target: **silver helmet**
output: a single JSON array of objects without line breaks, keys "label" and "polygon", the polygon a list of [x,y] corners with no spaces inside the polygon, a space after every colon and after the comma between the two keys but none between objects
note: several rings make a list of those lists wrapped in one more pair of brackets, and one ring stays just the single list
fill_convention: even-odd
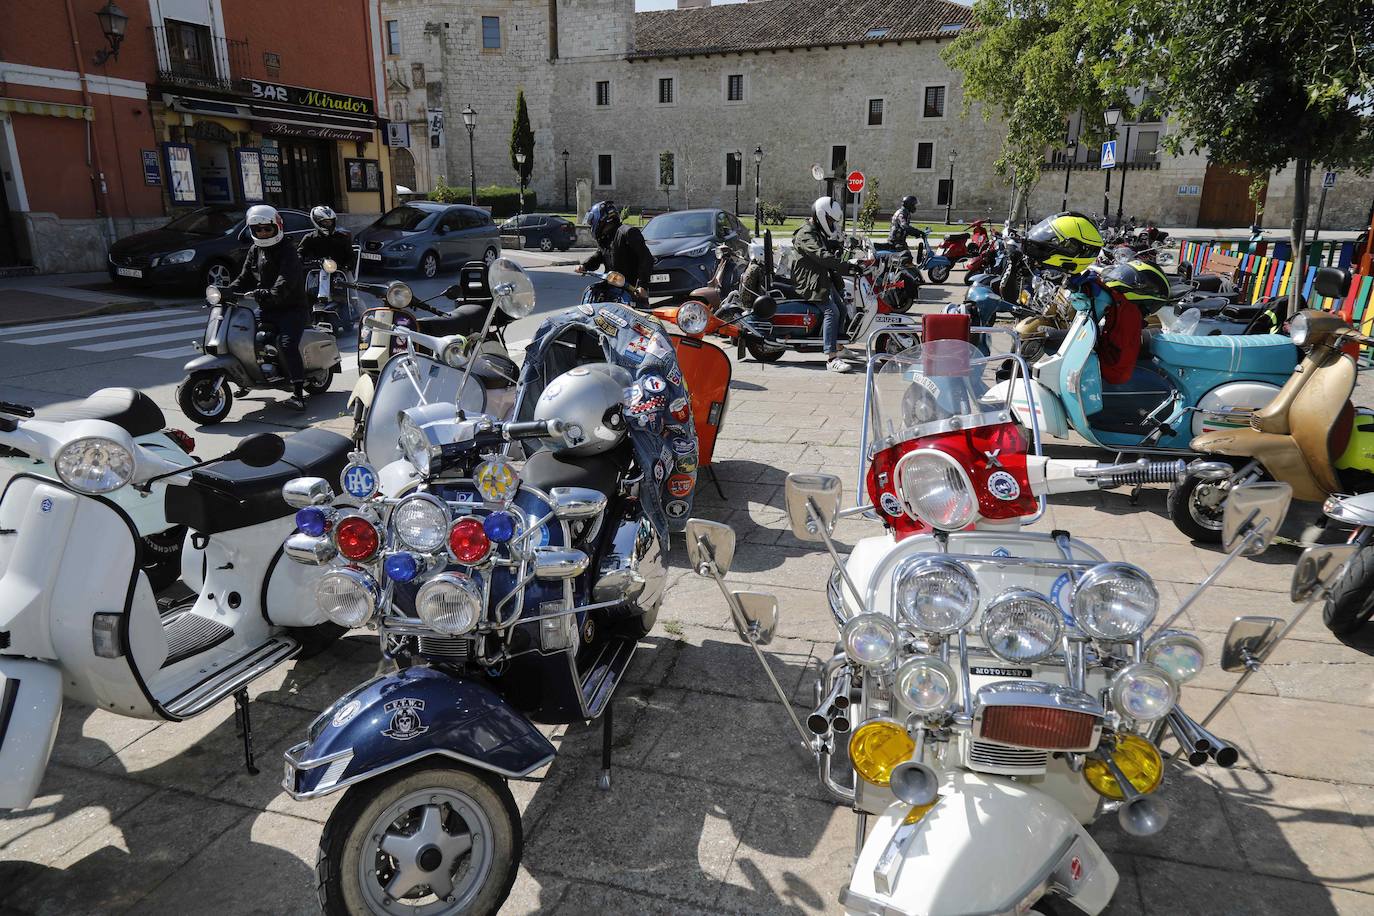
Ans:
[{"label": "silver helmet", "polygon": [[556,454],[567,457],[580,457],[601,454],[617,446],[626,436],[626,423],[622,414],[625,386],[615,373],[598,364],[576,367],[556,377],[544,390],[535,406],[534,420],[559,419],[565,424],[567,445],[560,443],[553,448]]}]

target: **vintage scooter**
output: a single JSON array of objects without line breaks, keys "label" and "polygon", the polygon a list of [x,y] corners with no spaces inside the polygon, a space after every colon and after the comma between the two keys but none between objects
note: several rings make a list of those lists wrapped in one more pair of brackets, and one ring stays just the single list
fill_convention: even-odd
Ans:
[{"label": "vintage scooter", "polygon": [[[990,234],[987,228],[987,220],[981,219],[972,222],[963,232],[947,234],[942,241],[940,254],[950,261],[953,266],[964,260],[976,258],[990,244]],[[944,283],[948,278],[949,268],[945,268],[939,275],[933,268],[930,272],[931,281],[935,283]]]},{"label": "vintage scooter", "polygon": [[[0,416],[0,443],[43,459],[51,470],[43,475],[27,471],[10,478],[0,501],[0,665],[0,808],[23,808],[33,801],[56,735],[63,697],[129,717],[176,722],[202,713],[233,696],[243,731],[246,764],[255,773],[246,686],[311,645],[321,645],[341,633],[313,603],[313,580],[294,564],[280,562],[281,541],[292,528],[291,510],[280,498],[284,482],[305,473],[336,477],[348,453],[348,440],[323,430],[306,430],[286,442],[272,434],[251,435],[225,456],[187,466],[166,460],[137,444],[126,429],[106,420],[88,419],[54,423],[7,412]],[[155,592],[142,568],[142,543],[118,491],[133,488],[144,494],[165,492],[166,519],[187,529],[180,580]]]},{"label": "vintage scooter", "polygon": [[[1297,621],[1239,617],[1225,641],[1223,668],[1244,673],[1231,692],[1199,723],[1178,706],[1181,688],[1205,667],[1203,642],[1171,625],[1236,557],[1262,551],[1275,534],[1290,495],[1284,485],[1257,485],[1237,492],[1228,512],[1228,554],[1216,571],[1155,629],[1158,594],[1148,575],[1128,563],[1112,562],[1067,532],[1031,533],[1019,527],[1038,513],[1038,496],[1060,490],[1035,455],[1027,455],[1007,402],[989,411],[985,378],[1003,359],[984,357],[962,340],[930,343],[886,362],[876,383],[877,409],[868,486],[876,501],[842,512],[839,479],[822,473],[789,476],[786,503],[795,536],[824,543],[837,564],[827,595],[840,637],[836,655],[824,664],[805,726],[787,706],[801,743],[816,756],[822,787],[859,813],[853,873],[838,899],[847,914],[1026,913],[1060,900],[1093,915],[1110,904],[1118,873],[1085,828],[1112,808],[1127,834],[1146,837],[1163,830],[1170,812],[1155,793],[1164,778],[1164,742],[1172,738],[1192,765],[1233,766],[1239,751],[1204,727]],[[778,623],[775,596],[730,590],[724,580],[735,547],[731,528],[694,519],[687,529],[688,558],[694,570],[719,582],[740,636],[760,658]],[[835,519],[879,509],[901,514],[930,533],[864,538],[844,560],[830,538]],[[1330,555],[1305,556],[1305,580],[1323,589]],[[1065,478],[1085,483],[1115,470],[1083,468]],[[848,744],[847,774],[836,770],[836,743]],[[943,416],[922,412],[934,402],[945,406]]]},{"label": "vintage scooter", "polygon": [[[205,292],[209,315],[203,339],[192,343],[201,354],[185,364],[186,377],[175,391],[178,405],[189,418],[202,426],[222,422],[229,414],[234,398],[233,388],[290,390],[291,382],[286,376],[273,327],[266,320],[260,323],[252,300],[240,293],[210,285]],[[326,392],[340,370],[341,360],[332,327],[327,320],[304,331],[299,346],[306,373],[305,390],[312,395]]]},{"label": "vintage scooter", "polygon": [[[351,281],[358,276],[359,246],[354,246],[354,263],[346,268],[330,259],[306,262],[306,290],[313,303],[313,320],[316,325],[329,324],[337,337],[342,337],[352,329],[361,316],[361,308],[356,293],[357,287]],[[325,261],[329,261],[333,269],[326,269]]]}]

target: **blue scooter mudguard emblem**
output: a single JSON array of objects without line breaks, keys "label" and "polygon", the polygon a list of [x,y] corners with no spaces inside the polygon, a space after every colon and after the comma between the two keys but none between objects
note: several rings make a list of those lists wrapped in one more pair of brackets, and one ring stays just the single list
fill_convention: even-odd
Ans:
[{"label": "blue scooter mudguard emblem", "polygon": [[287,750],[283,788],[298,800],[318,797],[428,756],[446,759],[513,778],[524,776],[550,762],[556,750],[529,720],[509,706],[503,698],[479,682],[457,678],[428,667],[416,666],[366,682],[342,697],[311,724],[307,740]]}]

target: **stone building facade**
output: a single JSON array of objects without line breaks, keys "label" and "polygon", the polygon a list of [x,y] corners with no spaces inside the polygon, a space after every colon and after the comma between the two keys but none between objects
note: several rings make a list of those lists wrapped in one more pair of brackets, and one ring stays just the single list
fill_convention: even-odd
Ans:
[{"label": "stone building facade", "polygon": [[[590,180],[594,196],[645,209],[721,206],[749,214],[757,186],[762,200],[800,213],[827,188],[810,174],[818,163],[827,174],[857,168],[876,181],[885,212],[905,193],[917,195],[921,219],[944,219],[947,201],[953,218],[1006,217],[1012,189],[993,169],[1005,127],[975,103],[965,112],[960,76],[944,64],[939,54],[970,18],[969,8],[944,0],[780,0],[635,13],[633,0],[382,0],[383,30],[394,28],[399,43],[385,59],[389,114],[412,125],[410,151],[392,151],[396,175],[406,177],[406,157],[414,157],[415,191],[430,191],[441,176],[451,185],[515,184],[509,144],[517,90],[524,91],[536,139],[532,182],[542,209],[570,209],[578,179]],[[1171,127],[1167,122],[1132,123],[1129,151],[1122,125],[1118,148],[1127,181],[1122,214],[1183,227],[1210,219],[1243,226],[1249,217],[1232,181],[1196,153],[1172,157],[1159,151]],[[1343,229],[1367,224],[1374,182],[1343,175],[1342,193],[1328,198],[1324,226]],[[1069,182],[1069,207],[1102,214],[1104,179],[1095,154],[1081,148]],[[1037,216],[1060,208],[1065,173],[1062,162],[1049,165],[1030,195],[1030,212]],[[1270,180],[1264,215],[1266,225],[1285,226],[1291,214],[1292,180],[1290,169]],[[477,112],[471,159],[461,112],[469,105]],[[441,109],[444,134],[430,138],[427,118]],[[1115,170],[1108,211],[1115,214],[1123,169]]]}]

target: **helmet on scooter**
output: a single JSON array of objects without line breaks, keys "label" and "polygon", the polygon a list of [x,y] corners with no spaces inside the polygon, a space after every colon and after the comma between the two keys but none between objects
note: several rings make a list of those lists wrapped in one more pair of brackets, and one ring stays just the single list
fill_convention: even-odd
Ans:
[{"label": "helmet on scooter", "polygon": [[1135,303],[1143,315],[1147,316],[1168,303],[1169,299],[1169,283],[1163,272],[1156,266],[1141,259],[1120,260],[1100,275],[1101,282],[1116,295]]},{"label": "helmet on scooter", "polygon": [[246,223],[253,245],[261,247],[268,247],[278,244],[284,237],[284,227],[282,218],[274,207],[260,204],[252,207],[247,211]]},{"label": "helmet on scooter", "polygon": [[310,212],[311,221],[317,228],[327,234],[331,233],[336,229],[337,219],[335,211],[327,205],[320,205],[313,208]]},{"label": "helmet on scooter", "polygon": [[582,457],[604,453],[618,445],[626,436],[626,423],[622,414],[626,380],[606,364],[591,364],[576,367],[558,376],[544,389],[535,406],[534,420],[562,420],[566,429],[566,440],[570,445],[559,443],[553,449],[554,453],[566,457]]},{"label": "helmet on scooter", "polygon": [[585,220],[597,241],[604,244],[609,242],[615,230],[619,228],[621,221],[619,209],[614,202],[608,200],[595,203],[586,214]]},{"label": "helmet on scooter", "polygon": [[913,195],[907,195],[902,198],[901,205],[902,209],[910,213],[914,211],[918,203],[917,198]]},{"label": "helmet on scooter", "polygon": [[830,239],[838,239],[840,232],[840,228],[843,217],[843,210],[840,203],[827,196],[822,196],[813,203],[813,216],[820,228],[823,235]]},{"label": "helmet on scooter", "polygon": [[1103,244],[1102,234],[1088,217],[1076,212],[1064,212],[1047,217],[1032,228],[1023,241],[1022,250],[1027,257],[1041,265],[1071,274],[1078,274],[1094,263]]}]

